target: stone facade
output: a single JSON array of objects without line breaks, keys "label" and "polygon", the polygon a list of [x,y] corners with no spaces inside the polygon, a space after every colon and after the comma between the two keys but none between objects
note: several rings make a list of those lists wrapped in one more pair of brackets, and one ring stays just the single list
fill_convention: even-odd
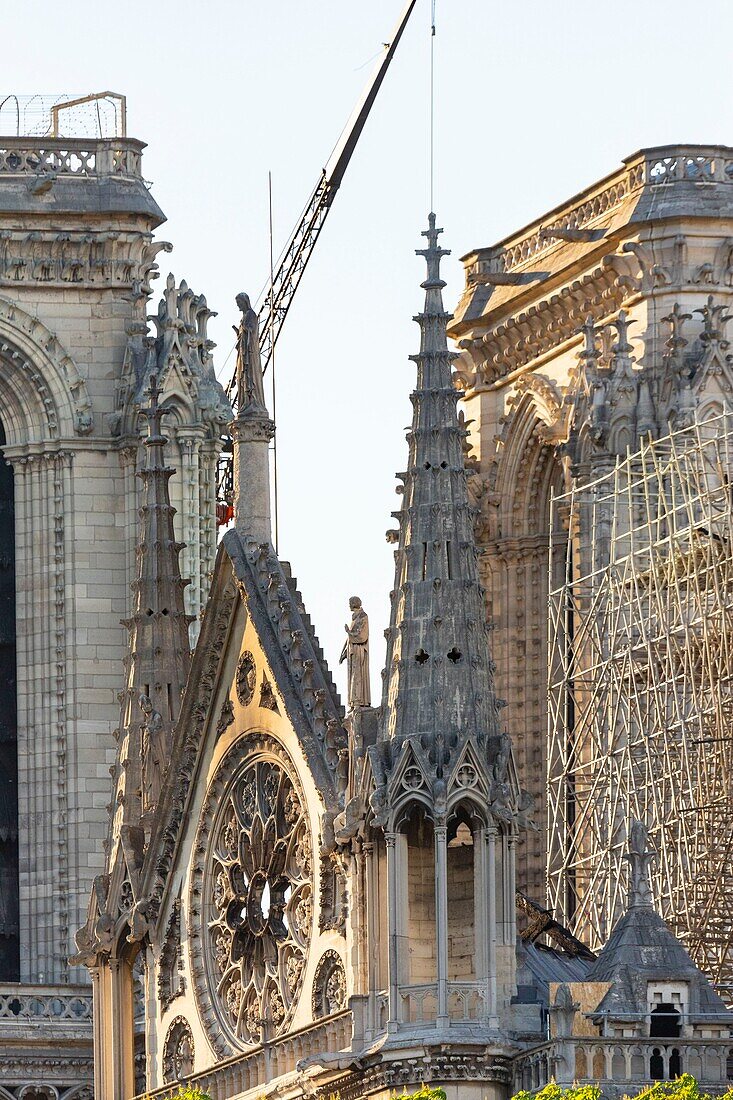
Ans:
[{"label": "stone facade", "polygon": [[[548,841],[566,824],[558,804],[547,809],[548,755],[547,669],[548,659],[548,582],[563,576],[565,553],[559,537],[554,561],[549,561],[551,495],[605,472],[650,434],[663,437],[671,428],[720,412],[730,398],[732,379],[726,352],[725,316],[733,295],[733,150],[725,147],[673,146],[646,150],[626,159],[622,168],[493,247],[474,250],[463,258],[467,283],[449,330],[459,349],[456,372],[470,434],[469,465],[482,579],[486,589],[498,691],[506,699],[518,770],[536,802],[538,831],[524,836],[517,851],[517,882],[525,894],[540,899],[547,891]],[[598,532],[580,529],[574,551],[585,561]],[[572,920],[575,901],[561,901],[565,919]],[[610,932],[609,923],[592,938],[602,944]]]},{"label": "stone facade", "polygon": [[[336,1080],[344,1094],[382,1096],[396,1083],[419,1083],[432,1062],[431,1080],[476,1096],[505,1097],[510,1078],[515,960],[514,851],[517,833],[529,825],[530,804],[517,781],[509,739],[501,730],[477,568],[456,393],[452,385],[435,218],[432,214],[423,256],[427,263],[414,410],[395,558],[395,585],[382,707],[355,706],[345,717],[296,585],[273,551],[269,526],[268,444],[274,429],[257,386],[258,355],[248,336],[246,299],[238,346],[239,392],[249,394],[234,423],[235,528],[222,539],[211,592],[173,734],[170,765],[161,757],[158,793],[147,811],[137,790],[146,766],[147,695],[133,704],[143,676],[164,682],[170,673],[142,669],[140,654],[157,653],[162,668],[176,668],[181,640],[153,649],[140,638],[154,627],[134,613],[105,871],[94,883],[87,921],[77,934],[78,957],[93,973],[96,1044],[95,1092],[119,1100],[184,1079],[229,1096],[274,1087],[310,1094]],[[136,593],[144,591],[161,538],[152,540],[150,507],[145,505],[138,544]],[[145,1077],[136,1070],[136,970],[145,975],[139,1002],[144,1017]],[[169,556],[161,577],[176,577],[175,559]],[[148,490],[157,473],[149,464],[141,472]],[[151,453],[163,445],[153,435],[146,442]],[[420,1062],[405,1060],[417,1048]]]},{"label": "stone facade", "polygon": [[[150,409],[131,639],[104,873],[96,878],[75,961],[89,966],[94,984],[95,1094],[113,1100],[164,1095],[179,1080],[231,1099],[253,1095],[386,1100],[397,1088],[439,1085],[453,1098],[505,1100],[516,1087],[539,1087],[549,1079],[599,1078],[611,1097],[623,1080],[696,1069],[705,1087],[723,1088],[732,1017],[652,907],[647,832],[639,821],[631,831],[628,910],[599,957],[515,888],[517,838],[532,828],[532,798],[520,786],[510,738],[502,729],[479,574],[464,448],[466,432],[458,411],[441,294],[439,232],[431,214],[423,256],[427,263],[413,411],[395,542],[395,573],[382,702],[377,708],[355,704],[345,716],[297,586],[269,537],[269,444],[274,427],[260,394],[243,404],[234,423],[235,525],[220,546],[202,626],[177,716],[139,691],[149,678],[160,692],[188,651],[181,633],[180,574],[170,527],[159,410]],[[238,342],[238,392],[253,395],[257,354],[247,334],[245,309]],[[153,732],[171,749],[151,757]],[[155,631],[168,630],[167,644],[154,644]],[[157,783],[144,780],[152,761]]]},{"label": "stone facade", "polygon": [[[120,622],[129,611],[139,497],[137,411],[152,361],[176,413],[169,451],[178,471],[172,488],[179,537],[187,543],[185,567],[192,580],[186,609],[196,616],[205,597],[215,546],[214,479],[222,425],[231,415],[211,370],[205,300],[169,280],[156,321],[157,337],[149,337],[146,313],[160,253],[171,246],[152,237],[164,218],[141,175],[142,143],[123,136],[113,140],[12,138],[0,140],[0,420],[4,434],[3,453],[13,472],[17,713],[18,861],[13,876],[19,901],[17,961],[1,978],[59,989],[59,1003],[67,1003],[67,982],[85,982],[87,973],[66,964],[93,879],[102,869],[118,709],[121,662],[125,654],[125,634]],[[70,1082],[89,1080],[89,1010],[78,1016],[78,1028],[88,1036],[83,1073],[77,1049]],[[39,1084],[46,1071],[24,1065],[19,1059],[17,1084]],[[9,1040],[15,1021],[0,1010],[0,1045]],[[62,1063],[47,1078],[66,1095]],[[53,1017],[50,1001],[40,1014],[39,1028]],[[3,1086],[17,1080],[8,1067]],[[51,1028],[57,1038],[65,1024]]]}]

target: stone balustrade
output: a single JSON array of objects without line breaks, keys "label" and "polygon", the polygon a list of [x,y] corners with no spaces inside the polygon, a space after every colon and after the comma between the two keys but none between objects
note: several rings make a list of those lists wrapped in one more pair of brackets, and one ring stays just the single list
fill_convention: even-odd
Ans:
[{"label": "stone balustrade", "polygon": [[668,1080],[682,1073],[690,1073],[709,1091],[726,1091],[730,1084],[729,1059],[733,1053],[733,1039],[609,1038],[604,1039],[571,1038],[548,1043],[516,1058],[514,1062],[514,1091],[523,1090],[531,1091],[541,1089],[553,1076],[560,1082],[590,1084],[604,1080],[622,1084],[632,1094],[634,1087],[642,1088],[657,1079]]},{"label": "stone balustrade", "polygon": [[680,146],[658,147],[642,151],[624,161],[624,167],[580,194],[572,201],[529,226],[518,234],[493,247],[479,250],[468,258],[465,271],[467,287],[476,276],[492,273],[500,274],[534,267],[539,256],[556,246],[559,240],[552,235],[552,227],[560,227],[564,230],[582,230],[626,201],[629,196],[645,187],[660,186],[669,187],[678,184],[733,185],[733,148],[721,146]]},{"label": "stone balustrade", "polygon": [[85,985],[41,985],[8,983],[0,985],[0,1034],[6,1034],[10,1031],[27,1031],[31,1028],[51,1024],[54,1028],[68,1026],[87,1028],[91,1033],[92,1005],[91,989]]},{"label": "stone balustrade", "polygon": [[16,1022],[22,1019],[29,1020],[46,1019],[79,1021],[92,1019],[92,996],[89,987],[84,985],[33,985],[12,983],[0,985],[0,1028],[8,1020]]},{"label": "stone balustrade", "polygon": [[23,137],[0,137],[0,177],[15,176],[27,177],[48,175],[61,176],[92,177],[117,176],[141,178],[141,154],[145,143],[129,138],[104,139],[38,138]]},{"label": "stone balustrade", "polygon": [[[437,982],[426,984],[400,986],[401,1014],[400,1029],[412,1026],[421,1026],[435,1021],[437,1013]],[[486,1018],[484,990],[479,982],[460,982],[450,981],[448,985],[448,1014],[451,1023],[459,1024],[468,1021],[480,1021]]]},{"label": "stone balustrade", "polygon": [[[348,1048],[351,1042],[352,1020],[350,1011],[346,1010],[286,1036],[265,1043],[253,1049],[223,1061],[213,1068],[191,1075],[185,1081],[209,1094],[213,1100],[223,1100],[255,1088],[261,1089],[274,1079],[297,1074],[297,1065],[302,1059],[324,1053],[334,1053]],[[143,1094],[137,1100],[168,1097],[172,1091],[171,1084]]]}]

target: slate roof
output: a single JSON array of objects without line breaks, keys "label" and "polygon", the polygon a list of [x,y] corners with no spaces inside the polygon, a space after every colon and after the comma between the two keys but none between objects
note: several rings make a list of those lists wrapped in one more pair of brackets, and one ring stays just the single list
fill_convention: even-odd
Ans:
[{"label": "slate roof", "polygon": [[648,1011],[647,985],[650,980],[685,981],[690,987],[690,1015],[725,1014],[733,1018],[707,978],[692,960],[684,947],[650,905],[630,907],[617,923],[599,956],[591,965],[586,975],[588,981],[614,983],[597,1008],[598,1013],[627,1016],[644,1015]]},{"label": "slate roof", "polygon": [[524,1003],[539,1002],[548,1007],[550,1002],[549,991],[550,983],[579,983],[587,980],[588,971],[594,960],[569,953],[548,945],[525,942],[518,947],[517,956],[518,967],[517,982],[518,1000]]}]

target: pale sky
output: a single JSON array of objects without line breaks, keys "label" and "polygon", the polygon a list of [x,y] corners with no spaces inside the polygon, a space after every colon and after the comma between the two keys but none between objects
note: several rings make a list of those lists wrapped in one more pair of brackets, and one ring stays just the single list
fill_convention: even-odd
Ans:
[{"label": "pale sky", "polygon": [[[184,277],[220,313],[211,326],[219,369],[232,347],[238,290],[258,296],[268,274],[267,173],[272,170],[276,253],[285,242],[400,12],[403,0],[224,0],[101,4],[96,0],[26,0],[3,10],[3,93],[84,93],[106,89],[127,94],[129,134],[147,141],[143,171],[168,219],[158,236],[174,243],[174,252],[162,256],[161,273]],[[393,472],[404,467],[414,367],[406,357],[417,348],[423,261],[413,256],[428,215],[428,72],[430,0],[419,0],[284,327],[277,349],[280,555],[290,560],[331,667],[337,666],[350,594],[361,595],[371,620],[373,689],[377,703],[394,563],[384,536],[398,503]],[[436,213],[452,256],[444,261],[446,305],[453,306],[463,281],[459,257],[473,247],[492,244],[604,175],[641,147],[676,142],[733,144],[731,117],[733,0],[709,0],[697,6],[684,0],[436,0]]]}]

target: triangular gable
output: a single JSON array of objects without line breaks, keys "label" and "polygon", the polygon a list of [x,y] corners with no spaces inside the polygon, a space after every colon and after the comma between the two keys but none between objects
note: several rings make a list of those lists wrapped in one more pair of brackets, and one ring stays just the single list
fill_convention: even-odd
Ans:
[{"label": "triangular gable", "polygon": [[[243,545],[238,533],[230,530],[220,545],[211,591],[182,704],[171,765],[165,783],[144,874],[150,917],[159,917],[164,894],[172,881],[170,873],[183,822],[194,809],[190,802],[195,778],[206,747],[205,738],[220,738],[235,719],[235,709],[250,705],[282,715],[291,724],[326,810],[337,812],[336,774],[337,748],[343,737],[341,705],[307,614],[290,576],[269,546]],[[259,652],[251,654],[251,669],[231,631],[240,601],[256,636]]]}]

